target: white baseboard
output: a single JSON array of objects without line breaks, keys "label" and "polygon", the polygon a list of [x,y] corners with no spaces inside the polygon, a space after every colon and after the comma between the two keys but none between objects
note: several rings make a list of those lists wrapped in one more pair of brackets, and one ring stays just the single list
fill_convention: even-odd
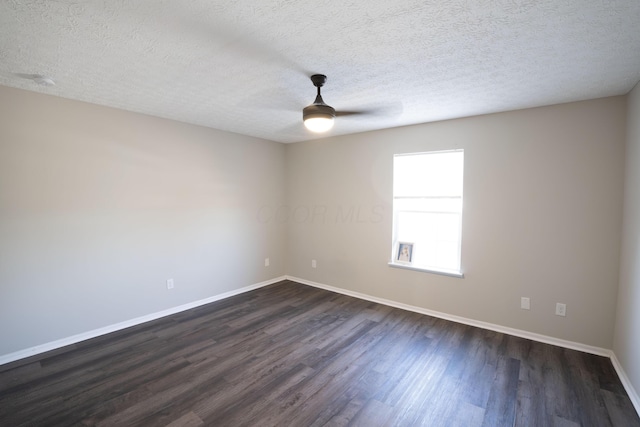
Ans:
[{"label": "white baseboard", "polygon": [[435,317],[459,323],[486,329],[540,342],[610,358],[615,369],[636,411],[640,416],[640,399],[624,370],[612,350],[588,345],[535,333],[490,323],[448,314],[372,296],[291,276],[286,276],[286,279],[303,284],[327,290],[356,298]]},{"label": "white baseboard", "polygon": [[612,350],[611,355],[611,360],[614,367],[627,393],[635,408],[637,413],[640,415],[640,398],[619,361],[616,356]]},{"label": "white baseboard", "polygon": [[287,278],[283,276],[227,292],[203,299],[139,317],[104,327],[82,333],[15,352],[0,356],[0,366],[8,363],[56,349],[120,330],[184,311],[213,302],[250,291],[282,281]]},{"label": "white baseboard", "polygon": [[353,297],[401,309],[431,316],[484,329],[491,330],[536,341],[607,357],[612,354],[611,350],[548,336],[490,323],[467,318],[427,309],[377,297],[347,290],[291,276],[286,276],[287,279],[293,281]]}]

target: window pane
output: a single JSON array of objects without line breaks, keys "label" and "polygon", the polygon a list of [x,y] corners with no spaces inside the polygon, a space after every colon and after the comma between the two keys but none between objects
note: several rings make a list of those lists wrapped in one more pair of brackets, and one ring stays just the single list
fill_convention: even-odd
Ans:
[{"label": "window pane", "polygon": [[462,198],[448,199],[413,198],[402,198],[394,200],[394,210],[411,211],[442,212],[449,212],[462,213]]},{"label": "window pane", "polygon": [[463,169],[463,152],[457,150],[456,152],[426,153],[411,155],[402,155],[394,157],[394,197],[421,196],[439,197],[446,196],[462,197]]},{"label": "window pane", "polygon": [[393,206],[394,214],[392,251],[396,250],[398,242],[413,243],[411,265],[420,268],[460,272],[460,257],[463,180],[463,151],[452,152],[444,152],[422,153],[394,156]]},{"label": "window pane", "polygon": [[417,266],[459,270],[460,214],[455,213],[451,214],[400,211],[396,213],[397,220],[396,224],[397,236],[397,241],[414,243],[412,263]]}]

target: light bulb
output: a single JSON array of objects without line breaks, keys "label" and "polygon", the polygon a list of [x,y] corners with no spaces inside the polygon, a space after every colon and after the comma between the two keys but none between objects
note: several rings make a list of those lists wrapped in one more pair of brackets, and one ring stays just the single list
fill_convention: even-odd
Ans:
[{"label": "light bulb", "polygon": [[307,129],[313,132],[318,133],[326,132],[332,128],[334,124],[334,120],[333,117],[311,117],[304,120],[304,124]]}]

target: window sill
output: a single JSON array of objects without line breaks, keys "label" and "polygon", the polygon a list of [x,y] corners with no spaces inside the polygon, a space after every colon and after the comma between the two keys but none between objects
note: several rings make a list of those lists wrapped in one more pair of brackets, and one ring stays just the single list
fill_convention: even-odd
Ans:
[{"label": "window sill", "polygon": [[392,262],[387,262],[390,267],[410,270],[422,272],[442,275],[459,278],[464,278],[464,273],[448,270],[438,270],[426,268],[422,268],[409,265],[396,263]]}]

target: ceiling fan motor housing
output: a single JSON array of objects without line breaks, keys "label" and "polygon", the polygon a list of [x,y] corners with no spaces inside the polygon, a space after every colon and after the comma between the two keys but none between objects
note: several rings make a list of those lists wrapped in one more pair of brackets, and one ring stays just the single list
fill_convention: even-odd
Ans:
[{"label": "ceiling fan motor housing", "polygon": [[336,114],[334,108],[324,103],[320,93],[320,88],[325,84],[327,77],[321,74],[316,74],[311,76],[311,79],[314,86],[318,88],[317,96],[313,104],[308,106],[303,109],[303,121],[312,118],[334,118]]},{"label": "ceiling fan motor housing", "polygon": [[317,103],[319,104],[314,103],[314,104],[308,106],[303,109],[303,120],[314,118],[325,118],[329,117],[334,118],[335,116],[335,109],[332,107],[323,103]]}]

